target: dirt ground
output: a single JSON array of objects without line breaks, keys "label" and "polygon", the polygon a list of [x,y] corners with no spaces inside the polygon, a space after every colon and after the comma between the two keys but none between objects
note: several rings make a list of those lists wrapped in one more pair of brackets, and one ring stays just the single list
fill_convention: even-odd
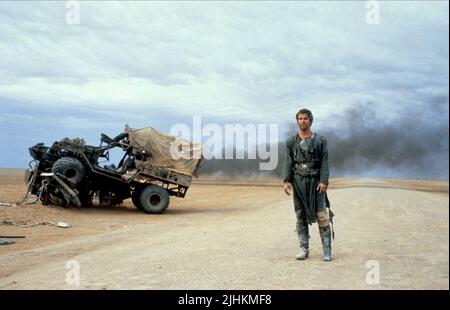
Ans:
[{"label": "dirt ground", "polygon": [[[129,199],[122,206],[103,208],[98,207],[68,209],[38,204],[32,206],[0,207],[0,220],[39,222],[46,221],[71,223],[71,229],[44,225],[26,228],[0,224],[0,235],[24,235],[23,239],[15,239],[17,244],[0,246],[0,289],[449,289],[449,198],[447,181],[373,179],[332,179],[329,190],[329,196],[335,215],[335,228],[336,236],[333,246],[334,261],[327,263],[322,261],[320,240],[316,223],[311,228],[311,255],[307,261],[295,261],[298,245],[292,199],[284,194],[279,179],[242,179],[220,180],[213,178],[201,178],[191,186],[185,199],[172,198],[169,209],[163,215],[147,215],[135,209]],[[0,201],[15,201],[23,196],[25,187],[21,171],[2,169],[0,173]],[[79,266],[79,284],[73,276]]]}]

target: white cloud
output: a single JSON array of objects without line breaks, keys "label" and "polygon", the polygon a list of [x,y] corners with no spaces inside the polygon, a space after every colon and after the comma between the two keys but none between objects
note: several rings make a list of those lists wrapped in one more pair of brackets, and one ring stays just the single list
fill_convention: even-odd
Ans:
[{"label": "white cloud", "polygon": [[65,25],[65,2],[0,2],[0,13],[0,97],[53,108],[64,105],[126,111],[131,108],[153,109],[190,115],[211,115],[225,117],[251,116],[256,121],[283,121],[290,118],[300,106],[308,106],[324,116],[337,106],[348,106],[357,102],[372,101],[392,112],[392,105],[427,104],[417,98],[416,92],[448,94],[448,2],[420,3],[416,2],[396,3],[380,2],[381,25],[365,24],[365,2],[213,2],[80,2],[80,25]]}]

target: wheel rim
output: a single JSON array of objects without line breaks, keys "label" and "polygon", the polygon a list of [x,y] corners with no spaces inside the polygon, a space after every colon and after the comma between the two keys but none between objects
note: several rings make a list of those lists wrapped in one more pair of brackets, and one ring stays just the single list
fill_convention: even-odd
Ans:
[{"label": "wheel rim", "polygon": [[161,196],[157,194],[154,194],[150,196],[149,201],[152,206],[155,206],[161,203],[162,199],[162,197]]},{"label": "wheel rim", "polygon": [[68,178],[72,178],[76,176],[77,175],[77,171],[75,169],[71,168],[71,169],[66,170],[65,175]]}]

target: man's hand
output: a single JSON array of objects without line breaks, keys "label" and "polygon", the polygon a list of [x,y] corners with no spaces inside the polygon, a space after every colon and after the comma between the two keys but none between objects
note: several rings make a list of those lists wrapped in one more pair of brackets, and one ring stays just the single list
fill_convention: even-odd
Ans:
[{"label": "man's hand", "polygon": [[290,196],[292,191],[292,188],[291,183],[290,183],[286,181],[286,182],[283,183],[284,191],[288,196]]},{"label": "man's hand", "polygon": [[319,194],[322,194],[326,192],[327,190],[328,185],[323,183],[319,183],[316,189],[317,190],[319,191]]}]

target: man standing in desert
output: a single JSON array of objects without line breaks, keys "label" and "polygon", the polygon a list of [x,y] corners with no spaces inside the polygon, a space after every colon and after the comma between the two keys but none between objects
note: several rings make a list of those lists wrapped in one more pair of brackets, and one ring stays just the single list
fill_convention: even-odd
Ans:
[{"label": "man standing in desert", "polygon": [[299,132],[288,139],[286,143],[287,148],[286,152],[284,170],[284,190],[287,195],[291,195],[293,188],[293,194],[294,206],[297,219],[297,223],[296,228],[300,244],[300,249],[296,257],[299,261],[307,258],[309,254],[309,229],[308,225],[317,221],[323,248],[323,260],[328,262],[332,260],[330,219],[326,209],[329,203],[326,193],[328,185],[329,172],[327,142],[323,136],[311,131],[311,127],[313,120],[312,112],[306,109],[301,109],[296,115]]}]

